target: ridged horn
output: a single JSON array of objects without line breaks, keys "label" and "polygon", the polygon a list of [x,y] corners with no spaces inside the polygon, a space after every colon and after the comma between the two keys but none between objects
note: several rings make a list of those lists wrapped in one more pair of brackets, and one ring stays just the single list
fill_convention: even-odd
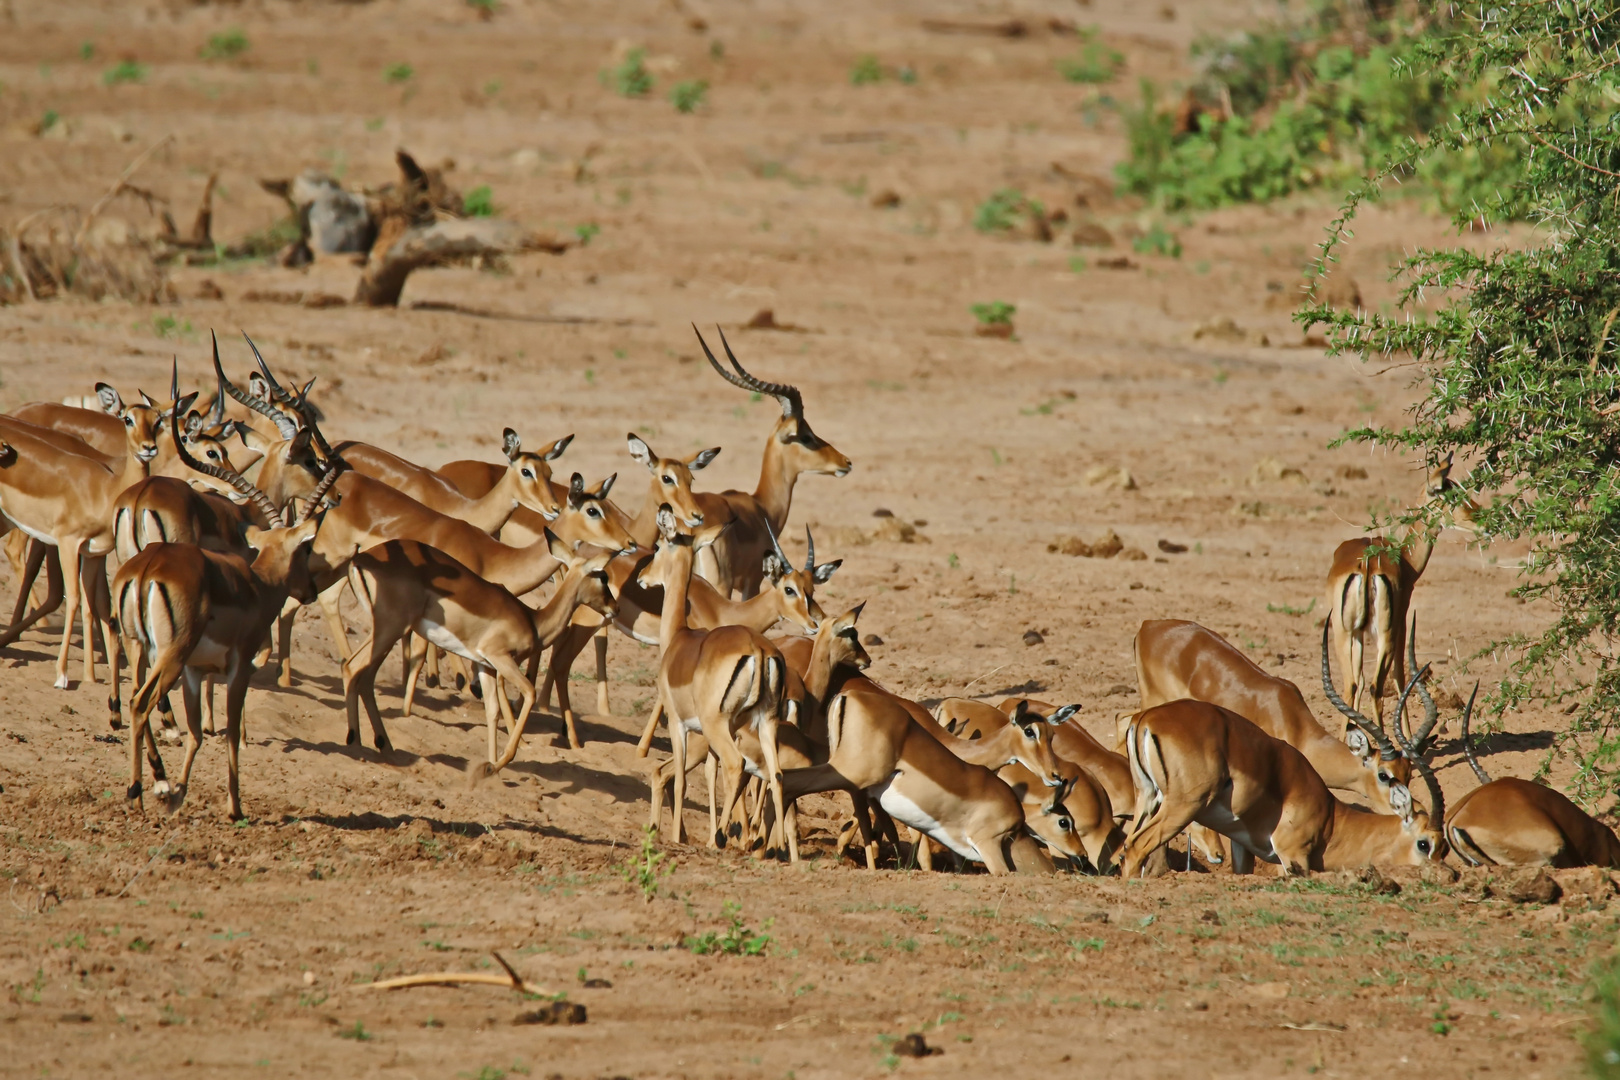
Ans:
[{"label": "ridged horn", "polygon": [[218,385],[232,398],[246,407],[267,417],[275,424],[282,439],[290,440],[296,437],[299,427],[295,420],[262,399],[239,389],[226,378],[222,368],[216,335],[211,331],[213,342],[213,359]]},{"label": "ridged horn", "polygon": [[1443,824],[1445,816],[1444,794],[1433,771],[1418,750],[1417,746],[1406,738],[1403,725],[1403,713],[1409,695],[1429,669],[1429,664],[1414,674],[1400,695],[1392,720],[1393,730],[1413,768],[1421,774],[1430,795],[1429,813],[1431,822]]},{"label": "ridged horn", "polygon": [[693,328],[703,350],[712,367],[727,381],[737,387],[777,398],[782,407],[784,417],[803,418],[803,406],[800,391],[792,385],[766,382],[757,378],[743,368],[731,349],[722,328],[716,327],[728,360],[736,373],[727,372],[721,365],[694,324]]},{"label": "ridged horn", "polygon": [[1331,615],[1324,622],[1321,661],[1322,680],[1324,691],[1331,704],[1368,737],[1378,749],[1383,760],[1388,761],[1396,759],[1400,754],[1379,727],[1345,702],[1334,687],[1331,672],[1329,654],[1329,638],[1331,623]]},{"label": "ridged horn", "polygon": [[176,417],[171,413],[169,418],[171,431],[177,453],[183,463],[195,471],[223,480],[251,501],[264,515],[271,528],[284,528],[284,520],[280,512],[266,495],[238,473],[200,461],[192,456],[186,448],[180,434]]}]

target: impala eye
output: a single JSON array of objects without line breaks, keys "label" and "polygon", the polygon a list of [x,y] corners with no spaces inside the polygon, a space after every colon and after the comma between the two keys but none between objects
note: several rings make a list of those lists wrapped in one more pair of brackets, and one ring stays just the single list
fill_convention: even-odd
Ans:
[{"label": "impala eye", "polygon": [[1035,731],[1031,728],[1026,727],[1022,729],[1025,738],[1032,740],[1036,739]]},{"label": "impala eye", "polygon": [[599,518],[602,516],[600,511],[594,506],[586,510],[586,515],[595,518]]},{"label": "impala eye", "polygon": [[1431,849],[1430,841],[1426,839],[1419,839],[1416,845],[1418,851],[1423,854],[1427,855]]},{"label": "impala eye", "polygon": [[127,416],[124,418],[124,422],[127,427],[133,428],[134,424],[133,422],[133,418]]},{"label": "impala eye", "polygon": [[525,468],[520,472],[524,479],[534,479],[534,474],[529,468]]},{"label": "impala eye", "polygon": [[1378,775],[1378,779],[1380,783],[1387,785],[1393,782],[1393,777],[1389,774],[1381,771]]},{"label": "impala eye", "polygon": [[1058,824],[1059,829],[1066,832],[1071,830],[1073,827],[1072,821],[1065,817],[1059,819]]},{"label": "impala eye", "polygon": [[666,475],[662,477],[662,482],[667,486],[673,486],[675,482],[670,476]]},{"label": "impala eye", "polygon": [[207,453],[208,458],[215,461],[219,460],[219,456],[217,452],[210,449]]},{"label": "impala eye", "polygon": [[797,595],[796,591],[792,587],[788,587],[784,589],[785,594],[789,597],[793,597]]}]

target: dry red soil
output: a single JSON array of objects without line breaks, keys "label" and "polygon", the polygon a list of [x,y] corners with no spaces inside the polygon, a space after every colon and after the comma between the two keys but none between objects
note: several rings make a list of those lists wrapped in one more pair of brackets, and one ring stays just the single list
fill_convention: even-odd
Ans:
[{"label": "dry red soil", "polygon": [[[1127,62],[1111,93],[1184,72],[1189,41],[1258,17],[1244,4],[1094,0],[1087,6],[580,3],[503,0],[491,22],[454,0],[218,4],[0,1],[0,219],[95,198],[141,149],[174,134],[137,179],[188,213],[209,171],[221,171],[214,235],[227,241],[272,224],[283,210],[255,181],[317,166],[369,185],[391,180],[393,148],[455,161],[454,184],[491,187],[500,213],[542,228],[601,227],[587,247],[413,276],[399,311],[251,302],[249,291],[352,294],[359,269],[339,258],[297,273],[256,262],[176,270],[174,301],[158,308],[64,300],[0,309],[0,407],[88,392],[96,379],[159,393],[174,353],[188,383],[204,381],[208,329],[221,331],[231,372],[246,369],[245,329],[282,370],[318,381],[328,436],[369,440],[426,463],[497,454],[503,425],[533,445],[576,432],[562,466],[595,479],[617,471],[623,505],[637,506],[647,480],[623,450],[630,429],[667,454],[724,446],[703,487],[750,487],[775,408],[721,383],[701,360],[689,323],[724,326],[745,365],[802,387],[813,427],[856,461],[848,478],[806,477],[796,492],[788,550],[816,523],[819,557],[845,560],[820,602],[835,611],[864,599],[877,679],[919,699],[1020,690],[1079,703],[1099,737],[1135,699],[1130,640],[1141,619],[1185,616],[1212,626],[1303,686],[1318,713],[1316,599],[1333,545],[1421,492],[1420,462],[1327,444],[1348,426],[1399,420],[1410,374],[1322,356],[1289,321],[1290,293],[1333,205],[1325,196],[1174,221],[1182,257],[1135,253],[1124,237],[1151,218],[1106,193],[1125,138],[1099,91],[1057,78],[1076,40],[1044,28],[1049,13],[1096,25]],[[810,800],[806,863],[794,868],[700,847],[669,848],[651,900],[629,879],[648,802],[634,737],[650,698],[657,653],[615,637],[611,715],[584,718],[585,749],[558,748],[558,718],[540,716],[512,770],[474,789],[462,770],[483,753],[482,707],[468,696],[430,689],[418,717],[400,720],[393,663],[380,687],[397,758],[345,747],[336,655],[322,624],[304,613],[290,691],[262,673],[247,700],[243,825],[223,820],[224,750],[204,746],[187,804],[173,816],[126,807],[128,744],[105,743],[104,686],[50,687],[57,630],[30,634],[0,660],[0,1072],[13,1076],[292,1075],[655,1077],[1047,1074],[1133,1076],[1568,1075],[1577,1059],[1585,968],[1616,932],[1602,895],[1545,906],[1490,898],[1478,878],[1403,877],[1392,894],[1334,874],[1298,881],[1192,872],[1141,882],[866,870],[831,854],[842,801]],[[1478,550],[1448,532],[1417,592],[1422,654],[1463,695],[1462,657],[1549,614],[1506,598],[1520,549]],[[1120,235],[1112,252],[984,236],[970,225],[977,204],[1014,186]],[[374,976],[493,968],[496,950],[530,980],[588,1006],[582,1027],[514,1024],[537,1005],[502,987],[368,990]],[[1382,268],[1400,251],[1448,232],[1413,199],[1368,215],[1345,267],[1370,306],[1392,299]],[[1508,716],[1485,758],[1496,775],[1533,772],[1562,717],[1534,709]],[[729,902],[770,942],[759,956],[695,955],[682,939],[723,927]],[[639,43],[659,88],[645,101],[619,98],[597,75]],[[1050,554],[1048,543],[1111,529],[1146,559]],[[986,21],[1030,17],[1024,38],[929,32],[924,17]],[[976,338],[971,303],[1016,303],[1016,340]],[[1435,758],[1448,794],[1474,786],[1452,733]],[[201,60],[207,37],[234,25],[251,44],[237,61]],[[696,116],[675,113],[668,87],[702,78],[711,90]],[[106,86],[102,73],[126,56],[147,65],[144,82]],[[916,525],[911,541],[873,536],[879,508]],[[851,86],[849,69],[866,53],[889,69],[879,85]],[[944,1052],[920,1060],[890,1055],[908,1031]],[[740,329],[761,308],[793,331]],[[31,132],[47,108],[63,118],[44,138]],[[1087,480],[1128,469],[1134,488]]]}]

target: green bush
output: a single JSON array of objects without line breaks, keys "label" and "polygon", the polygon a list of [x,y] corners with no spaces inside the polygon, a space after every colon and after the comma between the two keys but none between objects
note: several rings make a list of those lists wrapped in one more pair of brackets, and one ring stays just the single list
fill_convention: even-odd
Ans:
[{"label": "green bush", "polygon": [[877,58],[873,55],[868,54],[860,57],[851,69],[850,78],[852,85],[860,86],[878,83],[883,79],[883,70]]},{"label": "green bush", "polygon": [[198,51],[201,57],[208,60],[225,60],[235,58],[249,49],[249,42],[244,32],[239,28],[233,28],[224,32],[211,35],[206,44]]},{"label": "green bush", "polygon": [[1588,1073],[1598,1080],[1620,1080],[1620,958],[1612,955],[1597,963],[1591,988],[1593,1003],[1592,1022],[1582,1039],[1587,1055]]},{"label": "green bush", "polygon": [[410,64],[401,62],[388,66],[384,71],[384,81],[393,84],[401,84],[409,82],[414,76],[414,68]]},{"label": "green bush", "polygon": [[1001,189],[994,193],[976,210],[973,221],[973,227],[980,232],[1009,232],[1026,219],[1044,219],[1045,212],[1042,204],[1015,189]]},{"label": "green bush", "polygon": [[619,64],[603,74],[603,81],[614,89],[620,95],[629,98],[640,98],[648,95],[654,90],[654,82],[645,65],[645,49],[637,47],[630,50]]},{"label": "green bush", "polygon": [[137,61],[126,59],[104,72],[103,77],[104,84],[110,87],[125,83],[140,83],[144,82],[148,73],[147,67]]},{"label": "green bush", "polygon": [[767,932],[775,921],[768,918],[761,931],[757,932],[744,925],[741,905],[734,901],[727,901],[723,904],[722,913],[728,924],[723,931],[708,931],[701,935],[687,936],[682,946],[697,955],[738,955],[755,956],[762,955],[771,943],[771,937]]},{"label": "green bush", "polygon": [[671,91],[670,98],[676,110],[687,115],[694,112],[704,104],[709,85],[705,80],[678,82]]},{"label": "green bush", "polygon": [[984,303],[975,303],[970,306],[970,311],[982,325],[1010,325],[1017,310],[1015,305],[1003,301],[997,300]]},{"label": "green bush", "polygon": [[468,192],[463,198],[463,214],[468,217],[491,217],[495,216],[496,211],[490,186],[482,185]]},{"label": "green bush", "polygon": [[1072,83],[1097,84],[1113,81],[1118,75],[1124,63],[1124,55],[1107,46],[1087,33],[1076,57],[1058,60],[1057,67],[1063,78]]}]

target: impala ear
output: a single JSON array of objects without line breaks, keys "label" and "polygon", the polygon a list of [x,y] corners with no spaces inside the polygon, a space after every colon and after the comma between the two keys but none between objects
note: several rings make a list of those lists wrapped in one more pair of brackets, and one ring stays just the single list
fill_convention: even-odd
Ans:
[{"label": "impala ear", "polygon": [[629,433],[627,437],[628,450],[632,458],[641,463],[651,471],[656,471],[656,456],[648,444],[634,433]]},{"label": "impala ear", "polygon": [[515,460],[521,451],[521,440],[512,428],[508,427],[503,430],[503,450],[509,461]]},{"label": "impala ear", "polygon": [[184,429],[187,438],[194,441],[204,426],[202,416],[194,410],[186,414]]},{"label": "impala ear", "polygon": [[1389,799],[1392,810],[1405,822],[1409,823],[1413,816],[1413,801],[1409,790],[1404,784],[1392,783],[1389,789]]},{"label": "impala ear", "polygon": [[544,534],[548,549],[552,556],[560,561],[567,562],[574,556],[574,550],[549,529],[545,527]]},{"label": "impala ear", "polygon": [[547,461],[553,461],[562,455],[574,438],[572,433],[557,440],[541,454],[542,458]]},{"label": "impala ear", "polygon": [[198,396],[198,392],[194,391],[175,402],[171,408],[173,415],[178,416],[184,415],[192,406]]},{"label": "impala ear", "polygon": [[665,503],[659,507],[656,517],[656,522],[661,541],[665,543],[673,543],[677,535],[677,522],[674,511]]},{"label": "impala ear", "polygon": [[582,506],[585,500],[585,494],[583,478],[577,471],[571,475],[567,500],[570,508],[577,510]]},{"label": "impala ear", "polygon": [[95,386],[96,396],[104,411],[110,414],[117,414],[123,412],[124,406],[120,394],[115,388],[104,382],[97,382]]},{"label": "impala ear", "polygon": [[715,447],[701,451],[687,462],[688,469],[693,472],[700,471],[713,461],[720,452],[721,448]]},{"label": "impala ear", "polygon": [[842,564],[842,559],[816,566],[812,573],[812,579],[818,585],[825,584]]},{"label": "impala ear", "polygon": [[1352,727],[1346,732],[1345,741],[1347,746],[1353,754],[1364,761],[1372,755],[1371,746],[1365,733],[1358,728]]},{"label": "impala ear", "polygon": [[1066,722],[1075,715],[1083,708],[1083,704],[1075,703],[1063,707],[1057,710],[1048,718],[1048,722],[1055,726],[1060,726]]},{"label": "impala ear", "polygon": [[763,570],[774,587],[788,572],[788,568],[776,554],[772,552],[765,555],[763,561]]},{"label": "impala ear", "polygon": [[866,601],[863,601],[848,611],[847,615],[850,625],[856,623],[865,606]]},{"label": "impala ear", "polygon": [[261,372],[255,370],[249,374],[248,381],[249,391],[251,395],[258,398],[262,401],[269,401],[271,397],[269,385]]},{"label": "impala ear", "polygon": [[596,487],[590,490],[590,494],[599,499],[606,499],[610,492],[616,479],[617,473],[610,475],[599,483]]}]

